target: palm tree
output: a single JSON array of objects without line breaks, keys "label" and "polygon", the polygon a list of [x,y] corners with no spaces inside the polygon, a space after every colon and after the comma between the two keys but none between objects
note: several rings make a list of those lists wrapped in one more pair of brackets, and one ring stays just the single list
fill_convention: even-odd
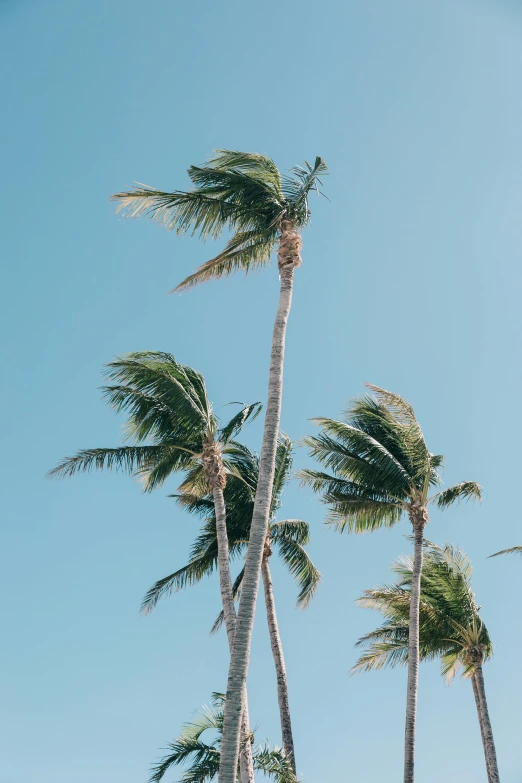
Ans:
[{"label": "palm tree", "polygon": [[444,457],[430,453],[411,405],[398,395],[368,384],[373,394],[355,400],[348,409],[343,421],[323,418],[313,420],[323,429],[319,436],[306,438],[304,442],[310,449],[310,453],[332,473],[306,469],[299,473],[303,482],[318,491],[330,509],[327,521],[340,532],[363,532],[394,526],[406,512],[413,527],[414,547],[412,598],[410,606],[407,702],[406,715],[404,783],[413,783],[419,659],[419,595],[422,566],[424,529],[429,520],[428,507],[432,503],[442,510],[461,498],[481,498],[481,489],[475,482],[463,482],[430,496],[430,488],[440,482],[439,470]]},{"label": "palm tree", "polygon": [[522,554],[522,546],[515,546],[510,548],[499,551],[488,557],[495,557],[499,555],[515,553],[520,554]]},{"label": "palm tree", "polygon": [[[149,783],[159,783],[171,767],[188,765],[180,779],[181,783],[207,783],[218,776],[223,725],[225,695],[213,692],[210,706],[204,706],[201,712],[197,713],[192,721],[185,724],[179,737],[167,747],[168,754],[153,768]],[[266,744],[254,747],[253,754],[253,764],[255,769],[270,777],[277,783],[297,783],[288,759],[282,750],[276,747],[272,748]],[[210,733],[213,738],[206,740],[201,737]],[[247,740],[252,745],[254,737],[252,733]],[[238,777],[236,772],[236,782]]]},{"label": "palm tree", "polygon": [[[296,767],[286,668],[277,619],[273,587],[269,561],[274,549],[299,585],[297,605],[301,609],[307,606],[318,587],[320,575],[305,549],[310,537],[308,523],[298,519],[276,520],[276,514],[281,504],[281,497],[292,467],[292,443],[286,435],[280,435],[276,457],[276,466],[269,523],[262,566],[265,603],[271,646],[276,672],[283,749],[295,773]],[[155,583],[145,596],[141,611],[150,612],[161,598],[198,582],[206,575],[210,575],[216,566],[218,551],[215,513],[211,495],[199,495],[197,486],[175,497],[180,505],[190,511],[204,517],[203,528],[192,546],[189,564]],[[259,458],[243,446],[237,445],[235,449],[229,448],[224,459],[228,473],[224,496],[227,513],[228,544],[231,558],[245,555],[247,548],[259,468]],[[240,595],[244,572],[242,567],[233,585],[234,598]],[[211,631],[217,631],[225,618],[222,611]]]},{"label": "palm tree", "polygon": [[[226,472],[222,454],[234,444],[232,440],[247,420],[252,419],[260,412],[261,404],[256,403],[243,408],[222,428],[212,409],[203,376],[188,366],[179,364],[171,354],[147,351],[128,354],[108,364],[106,374],[113,385],[103,386],[103,396],[116,411],[125,411],[128,415],[125,434],[134,444],[113,448],[98,448],[83,450],[65,459],[49,473],[54,477],[63,477],[96,469],[122,469],[141,477],[145,492],[161,486],[170,475],[184,470],[192,486],[198,483],[212,496],[215,511],[221,596],[230,650],[233,644],[236,619],[230,572],[225,503],[223,493],[226,483]],[[245,781],[254,780],[251,760],[246,757],[241,761]],[[245,708],[243,733],[249,733],[247,712]]]},{"label": "palm tree", "polygon": [[[480,608],[476,602],[471,583],[473,570],[470,562],[461,549],[448,545],[443,548],[427,543],[421,583],[420,606],[420,660],[441,659],[442,673],[449,683],[459,669],[463,668],[463,676],[471,679],[474,694],[484,750],[489,783],[498,783],[499,777],[495,748],[485,692],[482,665],[493,656],[493,647],[486,627],[480,616]],[[366,591],[358,601],[361,605],[381,612],[385,619],[383,626],[359,639],[358,644],[367,648],[354,667],[352,671],[365,671],[408,663],[409,628],[408,624],[413,576],[413,563],[411,558],[400,558],[392,568],[398,578],[397,583]]]},{"label": "palm tree", "polygon": [[314,163],[292,168],[289,176],[283,176],[270,158],[257,154],[220,149],[205,166],[191,166],[187,172],[194,186],[192,190],[167,192],[140,185],[129,191],[113,195],[123,216],[132,217],[145,215],[167,228],[183,233],[189,230],[203,238],[218,237],[226,227],[233,233],[224,250],[179,284],[176,290],[183,290],[204,281],[229,275],[239,270],[247,272],[267,264],[276,245],[280,280],[280,295],[273,331],[268,386],[268,394],[257,488],[234,647],[230,662],[219,783],[234,783],[240,740],[240,722],[242,698],[248,671],[252,631],[269,515],[281,410],[286,327],[291,305],[294,271],[301,263],[301,231],[310,222],[309,193],[321,184],[320,176],[328,172],[324,160],[317,156]]}]

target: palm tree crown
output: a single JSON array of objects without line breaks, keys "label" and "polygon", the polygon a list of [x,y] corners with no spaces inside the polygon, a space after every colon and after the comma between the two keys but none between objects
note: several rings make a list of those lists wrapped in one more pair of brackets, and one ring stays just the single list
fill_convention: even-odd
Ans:
[{"label": "palm tree crown", "polygon": [[215,483],[223,487],[226,479],[221,462],[221,451],[233,446],[232,440],[246,421],[255,417],[261,409],[260,403],[245,406],[225,426],[221,426],[209,401],[203,376],[189,366],[179,364],[170,353],[146,351],[128,354],[108,364],[106,374],[113,383],[102,388],[103,396],[116,411],[124,411],[128,416],[125,428],[127,439],[135,443],[115,448],[97,448],[78,451],[76,455],[66,458],[50,472],[50,476],[63,477],[94,469],[121,469],[141,477],[145,492],[160,486],[174,471],[187,470],[192,483],[199,482],[210,490]]},{"label": "palm tree crown", "polygon": [[[499,783],[499,774],[495,746],[487,702],[482,666],[494,653],[487,629],[480,616],[480,608],[476,602],[471,583],[473,569],[469,560],[461,550],[449,545],[442,548],[425,542],[426,555],[420,583],[418,654],[421,660],[440,658],[443,673],[448,683],[461,668],[464,676],[471,679],[481,734],[489,783]],[[386,620],[383,625],[360,639],[358,643],[366,648],[353,670],[362,671],[410,663],[410,623],[414,575],[414,561],[410,558],[400,558],[393,567],[398,579],[396,584],[365,591],[359,603],[364,606],[379,610]]]},{"label": "palm tree crown", "polygon": [[481,498],[481,487],[475,482],[463,482],[430,496],[430,489],[441,482],[439,471],[444,457],[430,453],[412,407],[398,395],[368,384],[373,394],[354,401],[348,410],[344,422],[321,417],[313,420],[323,428],[319,436],[305,438],[304,443],[309,447],[311,455],[332,472],[328,473],[315,470],[300,471],[301,480],[321,493],[330,510],[327,521],[340,531],[358,532],[372,531],[380,527],[390,527],[399,521],[405,510],[414,525],[427,522],[426,505],[433,503],[442,509],[463,498]]},{"label": "palm tree crown", "polygon": [[190,231],[204,239],[219,237],[226,227],[233,234],[223,251],[200,267],[197,271],[179,284],[175,290],[183,290],[210,279],[229,275],[239,270],[247,272],[267,264],[278,239],[287,230],[288,235],[280,246],[278,254],[280,266],[290,263],[296,267],[300,262],[300,239],[295,229],[305,228],[310,219],[308,196],[311,190],[318,190],[321,175],[328,173],[323,158],[316,157],[314,164],[305,163],[291,169],[289,176],[283,176],[270,158],[260,154],[219,149],[204,166],[190,166],[188,173],[194,187],[189,191],[165,192],[140,184],[129,191],[115,194],[112,199],[118,202],[117,210],[127,217],[147,216],[155,222],[179,233]]},{"label": "palm tree crown", "polygon": [[[281,504],[281,497],[291,469],[292,461],[292,444],[289,438],[283,434],[279,437],[267,545],[275,549],[299,586],[297,602],[298,607],[306,607],[316,591],[321,577],[305,549],[310,537],[309,526],[305,521],[294,519],[276,521],[276,514]],[[213,572],[217,565],[218,547],[216,528],[215,509],[212,497],[207,491],[202,495],[198,482],[192,484],[189,476],[181,486],[182,492],[174,496],[181,507],[204,518],[201,530],[192,547],[187,565],[155,583],[145,596],[142,606],[143,611],[150,612],[162,597],[196,583]],[[231,558],[245,555],[248,542],[258,475],[258,457],[247,448],[234,442],[226,450],[224,459],[227,475],[227,483],[223,493],[227,512],[227,531]],[[242,568],[234,582],[234,598],[239,596],[243,575]],[[223,620],[222,612],[212,631],[217,630]]]},{"label": "palm tree crown", "polygon": [[[420,610],[420,656],[422,660],[441,659],[442,674],[449,682],[461,667],[464,677],[472,677],[477,664],[489,659],[494,652],[487,628],[481,618],[472,588],[473,569],[467,556],[458,548],[448,545],[441,548],[427,541],[421,583]],[[411,557],[401,557],[391,568],[397,576],[397,583],[367,590],[357,602],[362,606],[377,610],[384,616],[385,622],[381,627],[361,638],[357,644],[367,649],[358,661],[352,671],[365,671],[408,663],[409,616],[413,565]]]},{"label": "palm tree crown", "polygon": [[420,614],[420,582],[423,565],[423,543],[424,529],[429,520],[428,506],[433,503],[442,509],[462,498],[481,498],[481,487],[475,482],[462,482],[446,490],[430,494],[432,488],[440,483],[440,469],[444,457],[430,453],[411,405],[398,395],[375,386],[368,384],[373,394],[353,401],[343,421],[322,418],[314,420],[323,428],[319,436],[305,439],[312,455],[332,473],[307,469],[301,472],[302,481],[321,493],[323,501],[330,507],[328,521],[341,531],[364,532],[395,525],[406,511],[414,530],[414,551],[411,599],[409,607],[409,640],[404,772],[404,783],[413,783],[418,683]]},{"label": "palm tree crown", "polygon": [[[196,714],[192,721],[184,725],[182,733],[167,749],[169,753],[153,768],[149,783],[159,783],[171,767],[186,766],[185,770],[179,780],[183,783],[207,783],[216,778],[219,770],[221,737],[223,724],[225,698],[223,694],[213,693],[210,706],[204,706],[202,711]],[[276,747],[272,748],[267,743],[263,745],[255,746],[252,753],[254,769],[268,776],[278,783],[295,783],[295,778],[290,763],[281,750]],[[214,738],[207,740],[202,738],[211,732]],[[253,743],[254,737],[252,733],[250,740]]]}]

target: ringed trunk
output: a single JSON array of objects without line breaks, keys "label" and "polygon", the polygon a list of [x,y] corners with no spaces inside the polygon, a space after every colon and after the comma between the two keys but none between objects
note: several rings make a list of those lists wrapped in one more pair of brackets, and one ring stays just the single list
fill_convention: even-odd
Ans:
[{"label": "ringed trunk", "polygon": [[414,530],[414,553],[409,620],[408,671],[405,738],[404,783],[414,783],[414,763],[416,722],[418,687],[419,653],[419,622],[420,592],[423,558],[423,536],[424,528],[428,520],[428,514],[424,507],[417,503],[411,506],[409,510],[410,519]]},{"label": "ringed trunk", "polygon": [[301,240],[293,224],[285,219],[281,226],[278,255],[278,263],[280,275],[280,294],[273,332],[268,387],[268,395],[256,493],[235,636],[229,671],[221,748],[219,783],[235,783],[235,779],[240,742],[241,702],[248,671],[251,641],[264,547],[267,532],[274,475],[277,444],[281,412],[286,327],[291,306],[294,274],[294,267],[299,265]]},{"label": "ringed trunk", "polygon": [[487,744],[485,736],[481,703],[477,684],[475,674],[471,675],[471,681],[476,705],[479,724],[484,753],[488,779],[488,783],[491,783],[490,768],[488,754]]},{"label": "ringed trunk", "polygon": [[281,640],[277,620],[274,596],[269,563],[269,555],[265,553],[262,563],[262,572],[267,618],[272,651],[276,672],[283,750],[291,763],[294,774],[296,774],[296,767],[288,689],[287,676]]},{"label": "ringed trunk", "polygon": [[474,678],[476,679],[476,688],[478,693],[483,732],[483,742],[486,759],[486,764],[489,783],[499,783],[500,780],[499,775],[496,751],[486,698],[482,667],[482,663],[475,664]]},{"label": "ringed trunk", "polygon": [[[226,477],[218,444],[213,442],[206,445],[202,459],[206,480],[213,493],[216,522],[216,534],[218,550],[218,566],[221,598],[230,652],[232,654],[236,622],[236,616],[233,596],[226,517],[226,510],[223,493],[226,482]],[[252,756],[251,735],[249,722],[247,696],[245,686],[242,702],[241,727],[241,746],[239,758],[240,776],[241,783],[254,783],[254,772]]]}]

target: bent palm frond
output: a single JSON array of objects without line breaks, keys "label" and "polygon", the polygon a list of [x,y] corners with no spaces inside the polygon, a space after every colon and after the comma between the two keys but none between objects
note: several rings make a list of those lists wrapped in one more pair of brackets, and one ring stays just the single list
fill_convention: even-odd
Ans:
[{"label": "bent palm frond", "polygon": [[522,546],[515,546],[510,548],[499,551],[488,557],[494,557],[505,554],[511,554],[513,553],[522,554]]}]

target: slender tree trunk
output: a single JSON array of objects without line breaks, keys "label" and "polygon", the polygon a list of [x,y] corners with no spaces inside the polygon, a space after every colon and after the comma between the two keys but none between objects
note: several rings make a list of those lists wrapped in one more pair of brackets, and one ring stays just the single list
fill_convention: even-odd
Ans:
[{"label": "slender tree trunk", "polygon": [[273,333],[268,389],[268,398],[266,410],[258,480],[244,574],[234,645],[229,671],[221,748],[219,783],[235,783],[235,778],[240,739],[241,701],[249,667],[251,637],[253,628],[255,607],[259,586],[260,574],[268,523],[275,468],[275,462],[281,411],[285,339],[287,322],[291,306],[294,270],[300,261],[300,238],[290,223],[285,221],[282,226],[278,256],[280,275],[280,295]]},{"label": "slender tree trunk", "polygon": [[[223,493],[223,487],[218,485],[225,481],[224,470],[219,482],[215,481],[213,492],[216,521],[216,532],[218,548],[218,565],[221,597],[230,652],[232,654],[236,624],[236,616],[233,597],[226,518],[226,511]],[[242,702],[241,729],[241,751],[239,757],[240,777],[241,783],[254,783],[254,772],[251,746],[247,695],[245,686]]]},{"label": "slender tree trunk", "polygon": [[476,705],[479,724],[484,753],[488,779],[488,783],[491,783],[490,766],[489,761],[487,744],[484,729],[481,702],[475,675],[474,673],[471,680]]},{"label": "slender tree trunk", "polygon": [[476,683],[483,736],[483,742],[486,759],[486,764],[489,783],[498,783],[500,782],[494,739],[488,709],[483,676],[482,664],[475,664],[475,672],[474,677]]},{"label": "slender tree trunk", "polygon": [[289,700],[287,677],[282,645],[279,632],[268,555],[264,555],[262,563],[262,572],[267,618],[272,651],[276,672],[283,750],[290,760],[294,774],[296,774],[296,766]]},{"label": "slender tree trunk", "polygon": [[414,764],[418,682],[419,658],[419,626],[420,588],[423,559],[423,533],[425,525],[428,519],[426,510],[417,504],[410,509],[410,517],[414,531],[414,554],[411,592],[409,624],[408,667],[407,700],[406,711],[405,740],[404,783],[414,783]]}]

